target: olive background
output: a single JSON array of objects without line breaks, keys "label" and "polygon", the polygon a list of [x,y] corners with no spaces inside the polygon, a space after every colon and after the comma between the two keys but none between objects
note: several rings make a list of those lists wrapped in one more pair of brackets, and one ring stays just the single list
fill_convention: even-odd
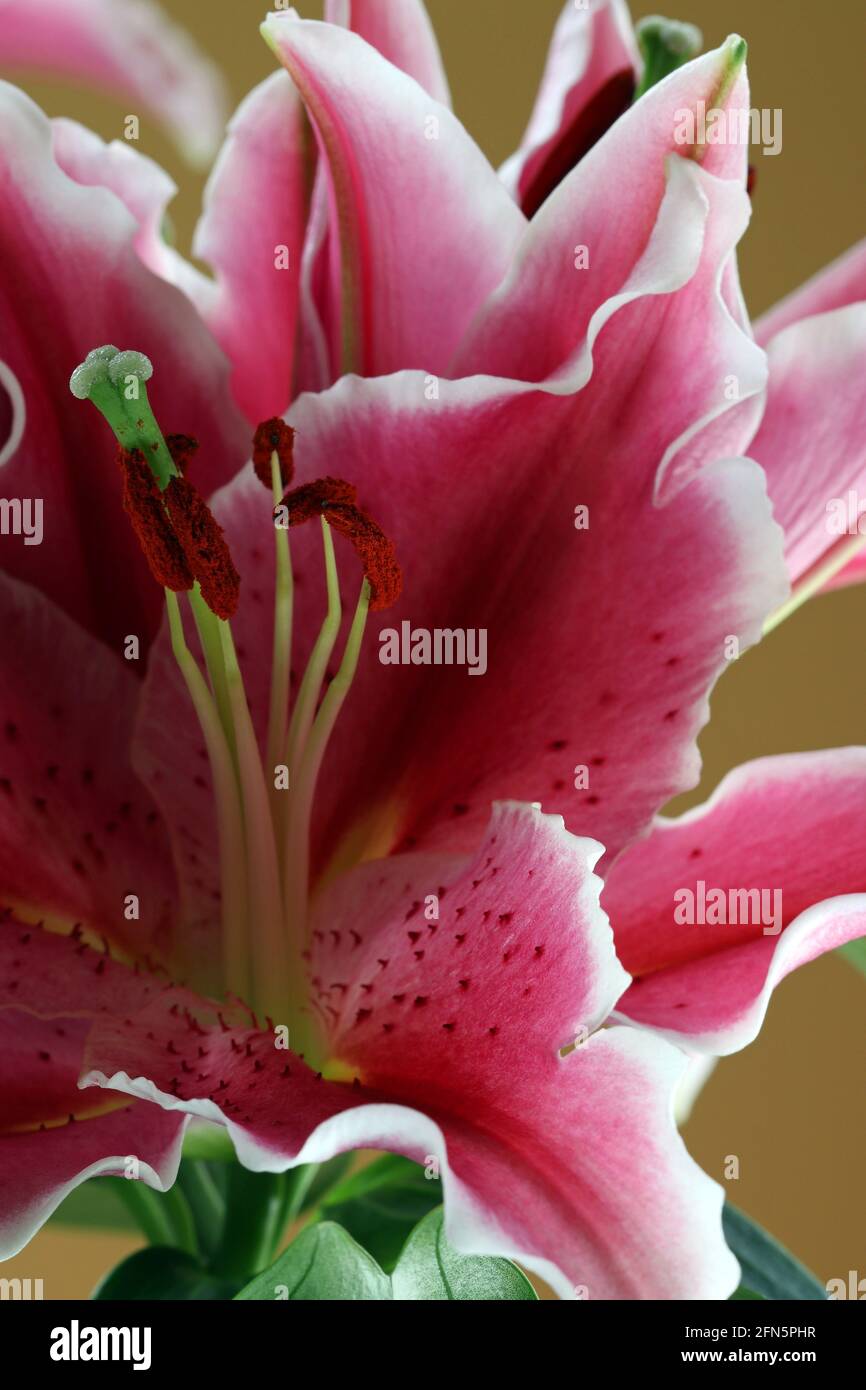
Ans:
[{"label": "olive background", "polygon": [[[699,1099],[684,1133],[693,1155],[709,1173],[723,1182],[726,1155],[740,1157],[740,1180],[726,1183],[730,1198],[787,1244],[823,1281],[854,1269],[866,1276],[864,1061],[866,1054],[866,981],[836,956],[819,960],[787,980],[775,994],[762,1035],[748,1050],[721,1062]],[[745,297],[756,316],[864,235],[864,66],[866,15],[864,0],[683,0],[672,16],[699,24],[708,48],[736,31],[748,38],[753,106],[783,109],[783,149],[775,159],[752,151],[757,171],[752,223],[740,251]],[[704,799],[728,768],[759,755],[866,742],[865,585],[815,599],[728,671],[712,698],[712,720],[701,741],[705,769],[700,789],[676,804],[678,810]],[[493,162],[499,164],[520,141],[561,0],[429,0],[428,5],[443,50],[457,113]],[[273,58],[258,34],[264,0],[168,0],[167,7],[226,73],[235,103],[273,68]],[[86,1297],[99,1275],[136,1244],[135,1238],[49,1227],[2,1273],[44,1278],[47,1298]],[[108,139],[121,137],[127,107],[62,83],[33,82],[23,84],[51,115],[73,115]],[[181,189],[172,210],[179,245],[187,249],[200,204],[203,178],[190,172],[151,121],[142,116],[140,148],[170,169]],[[632,0],[634,18],[658,7]],[[318,17],[316,2],[296,6],[305,17]],[[832,411],[832,400],[815,406]]]}]

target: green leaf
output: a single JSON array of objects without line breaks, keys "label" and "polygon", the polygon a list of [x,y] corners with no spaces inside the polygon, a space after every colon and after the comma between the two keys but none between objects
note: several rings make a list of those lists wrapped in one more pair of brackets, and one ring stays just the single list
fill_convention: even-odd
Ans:
[{"label": "green leaf", "polygon": [[205,1270],[191,1255],[172,1247],[152,1246],[128,1257],[104,1278],[93,1292],[92,1299],[98,1301],[184,1301],[231,1300],[238,1287],[237,1283],[218,1278]]},{"label": "green leaf", "polygon": [[755,1292],[748,1288],[744,1285],[740,1285],[738,1289],[730,1296],[730,1301],[734,1301],[757,1300],[764,1301],[764,1295]]},{"label": "green leaf", "polygon": [[442,1207],[427,1215],[410,1235],[392,1276],[393,1296],[399,1300],[457,1300],[494,1301],[537,1300],[537,1296],[525,1275],[506,1258],[459,1255],[448,1244],[444,1236]]},{"label": "green leaf", "polygon": [[391,1300],[391,1282],[372,1257],[343,1230],[333,1222],[320,1222],[305,1229],[272,1266],[249,1283],[237,1295],[237,1300],[326,1301]]},{"label": "green leaf", "polygon": [[126,1180],[113,1178],[94,1178],[81,1184],[70,1193],[51,1216],[50,1221],[57,1224],[109,1230],[137,1230],[136,1225],[126,1205],[117,1191],[116,1184]]},{"label": "green leaf", "polygon": [[807,1301],[826,1300],[828,1294],[820,1282],[771,1236],[748,1217],[727,1202],[723,1212],[723,1227],[727,1243],[740,1262],[744,1286],[754,1294],[772,1300],[788,1300]]},{"label": "green leaf", "polygon": [[393,1270],[407,1238],[419,1221],[430,1211],[441,1204],[442,1193],[440,1180],[426,1178],[424,1169],[416,1163],[397,1155],[388,1154],[376,1160],[340,1183],[327,1194],[322,1203],[323,1214],[346,1229],[377,1261],[387,1273]]},{"label": "green leaf", "polygon": [[866,938],[860,938],[847,943],[838,948],[838,952],[845,957],[847,961],[863,974],[866,975]]}]

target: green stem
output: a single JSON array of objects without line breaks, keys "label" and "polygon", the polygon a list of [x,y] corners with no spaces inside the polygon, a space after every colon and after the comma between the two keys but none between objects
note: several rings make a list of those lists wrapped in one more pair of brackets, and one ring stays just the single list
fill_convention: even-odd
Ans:
[{"label": "green stem", "polygon": [[225,1205],[216,1183],[204,1163],[185,1161],[181,1167],[178,1180],[191,1210],[199,1246],[206,1256],[211,1256],[220,1241],[225,1211]]},{"label": "green stem", "polygon": [[183,675],[204,736],[213,775],[219,833],[221,885],[221,909],[223,940],[223,973],[225,985],[243,998],[248,995],[249,979],[246,933],[246,875],[243,826],[232,757],[213,698],[195,660],[187,647],[179,605],[175,594],[166,589],[166,600],[173,654]]},{"label": "green stem", "polygon": [[342,618],[341,596],[331,531],[327,521],[322,517],[322,530],[326,575],[328,609],[306,668],[293,712],[289,731],[287,760],[292,776],[296,772],[315,713],[321,687],[338,635]]},{"label": "green stem", "polygon": [[236,737],[228,691],[228,686],[219,633],[219,620],[202,599],[199,586],[197,581],[188,595],[220,720],[235,763],[237,758]]},{"label": "green stem", "polygon": [[230,1171],[225,1224],[213,1263],[214,1270],[231,1278],[248,1278],[266,1268],[272,1257],[284,1204],[285,1174],[253,1173],[236,1164]]},{"label": "green stem", "polygon": [[142,1180],[122,1178],[118,1193],[143,1233],[151,1244],[179,1248],[192,1255],[198,1255],[198,1244],[191,1212],[182,1192],[176,1184],[166,1192],[161,1194],[148,1187]]},{"label": "green stem", "polygon": [[306,912],[309,887],[310,828],[313,800],[320,768],[329,739],[356,672],[369,608],[370,584],[364,579],[339,670],[330,684],[308,735],[292,796],[287,865],[291,872],[296,897],[291,927],[306,939]]},{"label": "green stem", "polygon": [[164,1246],[173,1244],[173,1230],[160,1196],[142,1181],[137,1179],[119,1178],[116,1187],[117,1194],[124,1203],[133,1219],[150,1244]]},{"label": "green stem", "polygon": [[162,1197],[174,1235],[173,1245],[195,1257],[200,1253],[192,1212],[180,1185],[176,1182]]},{"label": "green stem", "polygon": [[228,622],[220,621],[218,625],[226,674],[228,693],[237,740],[237,763],[242,802],[248,876],[249,926],[253,941],[253,964],[254,986],[252,997],[257,1007],[277,1021],[284,1017],[283,1008],[296,1002],[292,992],[302,988],[303,977],[300,960],[292,962],[284,930],[280,879],[275,837],[268,793],[241,672]]},{"label": "green stem", "polygon": [[285,1180],[282,1205],[279,1217],[275,1224],[275,1235],[271,1257],[272,1261],[278,1253],[287,1228],[298,1216],[304,1208],[306,1198],[321,1166],[316,1163],[302,1165],[287,1171],[284,1176]]},{"label": "green stem", "polygon": [[[284,755],[285,749],[287,714],[290,694],[290,679],[293,605],[293,577],[287,528],[274,526],[276,579],[273,642],[272,676],[270,698],[267,765],[268,776],[273,779],[275,769]],[[274,506],[280,505],[282,486],[279,458],[275,450],[271,458]],[[277,826],[283,821],[286,794],[275,790],[272,784],[271,790]],[[283,842],[278,832],[277,839],[278,846]]]}]

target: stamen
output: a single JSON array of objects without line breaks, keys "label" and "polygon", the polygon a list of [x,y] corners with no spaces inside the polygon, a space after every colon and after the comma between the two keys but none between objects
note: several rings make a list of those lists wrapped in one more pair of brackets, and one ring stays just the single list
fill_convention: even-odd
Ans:
[{"label": "stamen", "polygon": [[254,435],[252,460],[256,474],[266,488],[272,489],[272,456],[276,454],[279,466],[281,483],[283,490],[289,486],[294,475],[293,445],[295,432],[287,423],[278,417],[273,417],[259,425]]},{"label": "stamen", "polygon": [[[293,579],[288,532],[286,528],[275,525],[275,591],[272,670],[267,747],[268,770],[271,777],[284,756],[290,689],[293,607]],[[275,448],[270,457],[272,495],[275,507],[279,502],[283,486],[283,463]],[[282,846],[285,798],[272,787],[272,805],[276,828],[278,849]]]},{"label": "stamen", "polygon": [[169,482],[163,494],[167,511],[190,570],[199,583],[204,600],[218,617],[228,620],[236,612],[239,600],[240,577],[234,565],[222,530],[204,500],[186,478],[176,475]]},{"label": "stamen", "polygon": [[138,449],[129,452],[118,445],[118,462],[124,474],[123,506],[127,514],[156,581],[167,590],[186,591],[192,588],[194,580],[181,546],[169,523],[158,487],[143,455]]},{"label": "stamen", "polygon": [[402,574],[393,544],[373,519],[357,505],[357,489],[343,480],[327,477],[298,488],[283,497],[282,504],[287,510],[290,525],[300,525],[317,515],[323,516],[335,529],[351,541],[360,559],[370,587],[370,611],[379,611],[394,604],[402,591]]},{"label": "stamen", "polygon": [[[306,911],[309,892],[310,831],[313,802],[319,773],[330,736],[356,673],[370,602],[370,583],[364,578],[339,670],[329,686],[307,740],[292,795],[287,862],[293,877],[295,910],[291,928],[306,935]],[[290,886],[287,880],[287,901]]]},{"label": "stamen", "polygon": [[249,871],[248,889],[250,905],[249,926],[253,942],[254,997],[259,1008],[274,1017],[289,1016],[293,1034],[293,1049],[318,1055],[317,1026],[307,1007],[306,969],[302,953],[304,947],[298,936],[286,930],[275,840],[266,785],[243,682],[229,626],[222,622],[219,627],[237,741],[239,782],[242,797],[247,859]]},{"label": "stamen", "polygon": [[186,643],[178,601],[172,592],[166,591],[166,602],[173,653],[184,678],[203,733],[212,771],[218,823],[221,888],[221,915],[224,973],[226,987],[243,997],[248,997],[251,985],[248,952],[246,897],[247,890],[243,824],[232,758],[216,708],[203,676]]},{"label": "stamen", "polygon": [[321,522],[326,575],[328,609],[306,667],[297,697],[290,725],[286,760],[291,774],[296,771],[310,729],[312,725],[323,681],[342,621],[342,604],[332,536],[327,522],[322,516]]}]

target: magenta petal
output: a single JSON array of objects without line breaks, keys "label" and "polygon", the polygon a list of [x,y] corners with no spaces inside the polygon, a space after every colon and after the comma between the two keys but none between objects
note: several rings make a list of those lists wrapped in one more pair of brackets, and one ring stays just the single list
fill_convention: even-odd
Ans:
[{"label": "magenta petal", "polygon": [[0,1193],[0,1260],[20,1250],[72,1189],[87,1178],[101,1174],[129,1174],[129,1157],[137,1158],[139,1179],[163,1191],[172,1184],[177,1171],[185,1117],[167,1114],[153,1106],[130,1103],[127,1096],[81,1091],[78,1082],[87,1034],[94,1017],[114,1011],[121,1021],[164,992],[164,981],[144,973],[137,974],[75,937],[64,937],[4,916],[0,924]]},{"label": "magenta petal", "polygon": [[792,582],[796,582],[840,546],[866,531],[866,520],[858,527],[866,483],[866,303],[855,303],[789,324],[770,340],[767,348],[770,372],[765,412],[759,429],[747,452],[765,468],[774,514],[785,531],[786,561]]},{"label": "magenta petal", "polygon": [[472,1089],[474,1072],[486,1065],[478,1047],[492,1046],[488,1083],[498,1104],[502,1088],[520,1087],[520,1078],[509,1079],[504,1058],[524,1048],[554,1055],[582,1031],[586,1037],[604,1022],[630,980],[615,957],[609,926],[597,907],[600,882],[591,871],[604,849],[596,841],[576,839],[565,831],[560,819],[523,804],[501,802],[494,807],[481,842],[470,859],[418,853],[363,864],[336,879],[315,901],[311,925],[311,962],[316,1006],[326,1024],[333,1053],[381,1086],[392,1084],[417,1099],[439,1071],[445,1086]]},{"label": "magenta petal", "polygon": [[[737,1264],[724,1245],[720,1221],[722,1193],[690,1160],[672,1119],[672,1096],[686,1059],[663,1041],[621,1026],[594,1033],[627,980],[616,959],[592,868],[601,846],[569,837],[557,819],[515,804],[497,807],[483,841],[469,861],[417,855],[361,866],[323,895],[313,928],[315,985],[331,1023],[332,1054],[355,1084],[318,1079],[300,1059],[274,1045],[274,1033],[238,1025],[236,1012],[203,1036],[204,1012],[189,1001],[197,1026],[191,1031],[179,993],[155,1002],[124,1028],[99,1020],[91,1031],[84,1084],[107,1087],[226,1124],[241,1160],[250,1168],[277,1171],[357,1147],[386,1148],[441,1167],[449,1237],[461,1250],[510,1255],[543,1275],[565,1297],[626,1298],[725,1298],[737,1283]],[[426,889],[437,898],[437,915],[430,918]],[[558,1049],[580,1041],[564,1059]]]},{"label": "magenta petal", "polygon": [[446,106],[451,105],[449,88],[435,34],[423,0],[338,0],[325,0],[325,20],[349,28],[374,47],[391,63],[411,76],[437,101]]},{"label": "magenta petal", "polygon": [[292,396],[299,274],[312,178],[313,151],[303,107],[287,73],[277,72],[250,93],[232,118],[226,143],[214,169],[205,196],[205,209],[194,239],[194,254],[209,264],[216,274],[216,287],[207,286],[196,297],[203,316],[234,366],[233,389],[238,403],[252,425],[285,411]]},{"label": "magenta petal", "polygon": [[[131,768],[130,743],[141,685],[134,672],[135,665],[90,637],[40,593],[4,575],[0,577],[0,706],[3,710],[0,747],[0,906],[13,903],[33,917],[59,917],[70,926],[78,920],[138,953],[169,948],[174,914],[175,888],[167,838],[155,805]],[[130,892],[138,896],[138,916],[131,920],[124,912]]]},{"label": "magenta petal", "polygon": [[0,71],[9,74],[46,74],[97,87],[133,102],[165,126],[191,161],[207,164],[217,148],[225,123],[225,88],[218,69],[152,0],[138,0],[132,4],[109,0],[4,0],[0,28]]},{"label": "magenta petal", "polygon": [[53,157],[53,128],[38,109],[16,89],[0,83],[0,153],[5,213],[0,222],[0,257],[6,270],[6,293],[0,313],[0,356],[23,397],[27,416],[17,451],[4,465],[4,496],[44,500],[44,543],[31,546],[16,537],[3,546],[3,568],[43,590],[84,626],[119,648],[131,632],[146,646],[159,620],[163,598],[135,542],[121,506],[122,484],[110,431],[94,409],[71,397],[69,374],[91,349],[107,342],[144,351],[156,365],[150,396],[165,431],[194,434],[202,445],[195,467],[195,483],[205,492],[229,478],[249,453],[248,428],[230,400],[225,359],[185,295],[144,269],[136,250],[142,228],[119,199],[102,187],[82,187],[61,171]]},{"label": "magenta petal", "polygon": [[177,185],[161,166],[125,141],[117,140],[108,143],[79,123],[63,118],[57,118],[51,121],[53,155],[58,165],[74,182],[86,187],[106,188],[121,200],[139,225],[134,244],[138,255],[147,268],[170,283],[177,284],[194,298],[193,290],[210,282],[164,240],[164,223],[169,205],[177,193]]},{"label": "magenta petal", "polygon": [[91,1177],[108,1175],[127,1176],[130,1155],[137,1159],[139,1180],[161,1192],[173,1185],[180,1162],[185,1118],[146,1104],[133,1104],[96,1116],[53,1126],[43,1131],[0,1134],[0,1259],[10,1258],[22,1249],[72,1190]]},{"label": "magenta petal", "polygon": [[0,1009],[21,1009],[43,1020],[64,1018],[88,1019],[105,1014],[125,1015],[139,1010],[165,990],[165,976],[154,969],[132,968],[112,958],[106,942],[94,945],[94,931],[88,928],[86,935],[78,928],[66,934],[24,921],[6,909],[0,917]]},{"label": "magenta petal", "polygon": [[[866,472],[866,396],[862,390],[866,332],[866,244],[864,240],[785,299],[756,324],[756,337],[767,349],[770,360],[770,382],[765,417],[749,451],[765,468],[774,509],[786,533],[786,556],[792,580],[811,580],[842,548],[847,552],[856,536]],[[860,551],[829,581],[829,587],[860,581],[866,577],[866,552]]]},{"label": "magenta petal", "polygon": [[331,178],[331,227],[340,233],[330,239],[331,273],[341,294],[343,370],[379,374],[409,366],[442,372],[473,315],[503,276],[526,222],[487,162],[452,113],[352,32],[279,13],[270,15],[262,29],[300,91],[316,129]]},{"label": "magenta petal", "polygon": [[568,0],[554,30],[540,87],[531,117],[519,149],[500,170],[500,176],[519,204],[525,208],[527,195],[532,195],[545,168],[568,160],[575,126],[608,82],[619,74],[637,74],[640,60],[625,0],[592,0],[592,7],[578,7]]},{"label": "magenta petal", "polygon": [[[319,162],[301,266],[301,301],[296,379],[297,394],[305,390],[321,390],[332,384],[338,375],[342,350],[339,296],[339,226],[330,224],[328,167]],[[331,22],[351,29],[378,50],[388,61],[415,79],[435,100],[450,108],[450,95],[435,36],[422,0],[403,0],[398,6],[377,0],[326,0],[325,17]]]},{"label": "magenta petal", "polygon": [[[452,364],[450,375],[486,372],[538,382],[562,367],[585,337],[594,312],[623,287],[645,250],[669,183],[668,158],[686,154],[686,147],[676,143],[677,112],[694,108],[701,99],[710,107],[732,61],[726,46],[689,63],[647,93],[603,137],[557,189],[529,225],[507,278],[481,312]],[[745,187],[746,147],[729,144],[709,147],[701,167],[707,173]],[[748,83],[741,72],[724,101],[724,107],[749,108]],[[582,246],[589,262],[579,265]]]},{"label": "magenta petal", "polygon": [[812,316],[829,312],[866,299],[866,239],[856,245],[789,295],[760,318],[755,325],[756,339],[765,347],[775,335],[790,326]]},{"label": "magenta petal", "polygon": [[[619,1006],[630,1019],[659,1030],[693,1050],[724,1054],[745,1046],[759,1031],[773,987],[793,969],[823,952],[866,933],[866,748],[850,748],[758,760],[730,773],[707,803],[677,820],[658,819],[649,836],[634,845],[615,863],[605,885],[604,903],[614,925],[617,950],[636,979]],[[746,923],[678,922],[674,914],[682,902],[681,919],[693,893],[695,905],[714,888],[724,891],[726,917],[748,915]],[[728,897],[730,890],[765,890],[766,897],[749,908]]]}]

